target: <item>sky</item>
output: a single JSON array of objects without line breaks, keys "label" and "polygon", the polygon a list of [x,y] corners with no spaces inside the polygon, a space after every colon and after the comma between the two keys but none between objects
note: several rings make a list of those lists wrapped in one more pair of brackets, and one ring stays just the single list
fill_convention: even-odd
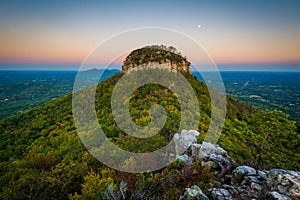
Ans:
[{"label": "sky", "polygon": [[[288,0],[267,0],[235,1],[231,0],[225,1],[221,0],[193,1],[159,1],[155,0],[139,1],[81,1],[71,0],[63,1],[1,0],[0,5],[0,69],[77,69],[93,49],[100,43],[122,32],[144,27],[158,27],[178,31],[188,36],[201,45],[216,64],[224,69],[241,70],[270,70],[275,69],[291,71],[300,71],[300,1]],[[191,48],[181,54],[189,56],[193,54],[198,50]],[[106,49],[105,55],[113,54],[113,49]],[[104,55],[103,63],[108,62]],[[134,37],[127,42],[134,42]],[[202,62],[195,58],[194,62]],[[127,45],[126,42],[118,45]]]}]

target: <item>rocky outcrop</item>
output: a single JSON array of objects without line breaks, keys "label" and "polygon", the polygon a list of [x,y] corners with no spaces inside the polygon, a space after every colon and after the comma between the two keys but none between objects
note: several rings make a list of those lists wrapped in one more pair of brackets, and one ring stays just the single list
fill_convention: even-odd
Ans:
[{"label": "rocky outcrop", "polygon": [[187,165],[191,165],[192,164],[192,160],[189,156],[184,154],[185,155],[181,155],[177,157],[177,160]]},{"label": "rocky outcrop", "polygon": [[195,185],[193,186],[184,190],[186,190],[183,196],[180,197],[180,200],[191,200],[189,199],[198,200],[209,200],[209,199],[202,191],[197,185]]},{"label": "rocky outcrop", "polygon": [[140,49],[137,49],[131,52],[126,58],[123,63],[122,70],[123,73],[126,73],[132,70],[136,70],[142,68],[161,68],[166,67],[171,70],[174,71],[183,71],[191,74],[190,66],[190,62],[178,52],[177,51],[174,47],[168,47],[161,45],[162,46],[154,45],[152,46],[147,46]]},{"label": "rocky outcrop", "polygon": [[[236,164],[227,153],[226,151],[218,145],[205,142],[201,144],[197,144],[199,133],[194,130],[184,130],[179,134],[175,134],[174,138],[176,146],[177,159],[188,165],[191,165],[192,159],[200,160],[202,166],[208,166],[213,171],[220,180],[220,188],[213,188],[209,189],[209,193],[206,197],[214,200],[247,199],[262,199],[281,200],[300,199],[300,172],[280,169],[262,170],[257,170],[248,166],[236,166]],[[192,188],[187,188],[182,198],[185,199],[200,199],[197,197],[190,194],[200,193],[201,189],[194,186]]]},{"label": "rocky outcrop", "polygon": [[262,194],[266,192],[267,188],[266,182],[267,178],[267,172],[265,171],[260,171],[248,166],[240,166],[233,170],[231,177],[231,181],[232,187],[233,187],[239,192],[235,195],[239,195],[244,197],[253,198],[257,198],[261,196],[262,196]]},{"label": "rocky outcrop", "polygon": [[261,171],[247,166],[238,166],[232,173],[232,179],[231,184],[239,191],[239,195],[242,195],[248,197],[255,198],[263,196],[267,192],[267,197],[271,199],[300,199],[300,173],[295,171],[286,170],[278,169],[272,169],[268,171],[266,170]]},{"label": "rocky outcrop", "polygon": [[214,145],[210,143],[204,142],[201,144],[193,144],[191,147],[192,151],[192,155],[193,157],[201,160],[202,162],[201,161],[202,166],[207,165],[211,166],[212,168],[214,164],[218,165],[221,169],[217,176],[220,178],[224,176],[228,171],[232,169],[232,168],[235,164],[233,160],[228,156],[227,152],[218,145],[216,144]]},{"label": "rocky outcrop", "polygon": [[182,155],[187,152],[189,148],[190,148],[192,144],[196,143],[200,134],[199,133],[199,132],[195,130],[191,130],[187,131],[188,130],[182,130],[181,133],[176,133],[173,138],[175,142],[176,152],[176,158],[181,155]]},{"label": "rocky outcrop", "polygon": [[231,200],[233,199],[231,195],[228,190],[221,188],[212,188],[211,190],[210,188],[211,195],[213,200]]},{"label": "rocky outcrop", "polygon": [[291,200],[290,198],[275,191],[271,192],[268,192],[266,196],[266,199],[271,200]]},{"label": "rocky outcrop", "polygon": [[292,198],[296,198],[300,199],[300,172],[288,170],[278,169],[272,169],[266,174],[268,175],[267,180],[267,184],[269,189],[276,191],[280,193],[288,196]]}]

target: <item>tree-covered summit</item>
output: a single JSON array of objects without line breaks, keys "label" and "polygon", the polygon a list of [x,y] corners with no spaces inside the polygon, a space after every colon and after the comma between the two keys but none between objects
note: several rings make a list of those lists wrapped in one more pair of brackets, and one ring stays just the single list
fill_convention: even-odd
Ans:
[{"label": "tree-covered summit", "polygon": [[148,46],[138,49],[132,51],[126,58],[123,63],[122,71],[124,73],[128,71],[136,68],[139,66],[146,67],[150,65],[159,64],[163,64],[169,67],[173,70],[187,72],[191,74],[190,67],[190,63],[187,59],[187,58],[182,56],[180,52],[178,52],[176,48],[171,46],[168,47],[163,45],[151,45],[153,46]]}]

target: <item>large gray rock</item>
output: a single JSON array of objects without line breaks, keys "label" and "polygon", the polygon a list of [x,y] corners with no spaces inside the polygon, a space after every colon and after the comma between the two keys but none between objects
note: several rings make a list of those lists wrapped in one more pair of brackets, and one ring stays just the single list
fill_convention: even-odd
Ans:
[{"label": "large gray rock", "polygon": [[186,131],[188,130],[182,130],[182,132],[180,134],[178,133],[175,134],[173,138],[175,142],[176,152],[176,157],[177,157],[184,154],[190,148],[192,144],[196,143],[200,134],[196,130],[192,130]]},{"label": "large gray rock", "polygon": [[233,160],[229,157],[226,151],[218,145],[216,144],[212,144],[208,142],[204,142],[201,144],[192,144],[191,151],[192,149],[192,157],[202,161],[201,162],[202,167],[207,166],[212,169],[217,169],[215,166],[218,166],[218,172],[215,172],[219,178],[223,177],[229,171],[230,171],[235,164]]},{"label": "large gray rock", "polygon": [[[200,134],[197,130],[189,130],[188,133],[189,134],[195,136],[198,140],[198,138]],[[196,142],[197,142],[197,141],[196,140]]]},{"label": "large gray rock", "polygon": [[260,181],[259,176],[255,175],[254,176],[248,175],[247,174],[244,178],[245,183],[247,183],[249,185],[253,184],[251,183],[255,183],[260,184],[261,183],[261,179]]},{"label": "large gray rock", "polygon": [[269,189],[275,191],[290,197],[294,199],[300,199],[300,172],[288,170],[278,169],[273,169],[269,171],[268,176],[267,184]]},{"label": "large gray rock", "polygon": [[189,165],[190,165],[192,164],[192,160],[188,155],[184,154],[185,155],[181,155],[177,157],[177,161],[178,160],[183,163]]},{"label": "large gray rock", "polygon": [[249,176],[249,175],[251,176],[256,175],[256,170],[254,168],[247,166],[240,166],[236,168],[233,172],[233,174],[239,177],[243,177],[247,175]]},{"label": "large gray rock", "polygon": [[292,199],[275,191],[272,192],[268,192],[266,196],[266,199],[269,200],[290,200]]},{"label": "large gray rock", "polygon": [[222,186],[222,187],[230,192],[230,194],[236,195],[240,194],[239,193],[238,189],[231,185],[227,185],[225,184],[223,185]]},{"label": "large gray rock", "polygon": [[239,166],[233,171],[232,176],[232,183],[237,186],[242,185],[246,186],[247,185],[251,191],[258,191],[256,192],[264,191],[266,190],[266,186],[267,176],[265,172],[257,170],[257,172],[254,168],[247,166]]},{"label": "large gray rock", "polygon": [[207,142],[203,142],[202,144],[193,144],[192,147],[192,156],[196,158],[201,159],[209,158],[210,155],[215,153],[215,150],[216,146],[212,144]]},{"label": "large gray rock", "polygon": [[192,150],[192,156],[199,159],[207,159],[212,155],[214,155],[218,157],[228,157],[227,151],[226,151],[218,145],[216,144],[212,144],[208,142],[204,142],[201,144],[193,144],[191,148]]},{"label": "large gray rock", "polygon": [[226,157],[221,155],[217,155],[213,153],[213,155],[212,153],[209,157],[209,160],[216,161],[214,162],[221,163],[225,163],[230,164],[230,160]]},{"label": "large gray rock", "polygon": [[256,171],[258,176],[265,180],[267,180],[267,173],[269,173],[269,172],[265,170],[261,171],[262,170],[258,170]]},{"label": "large gray rock", "polygon": [[236,168],[232,173],[232,181],[235,183],[242,183],[244,180],[245,176],[256,176],[257,174],[255,169],[251,167],[247,166],[240,166]]},{"label": "large gray rock", "polygon": [[224,189],[216,188],[212,188],[214,189],[210,189],[211,195],[213,200],[233,200],[232,196],[231,195],[228,190]]},{"label": "large gray rock", "polygon": [[186,190],[183,196],[180,197],[180,200],[209,200],[209,199],[202,191],[197,185],[195,185],[193,186],[184,190]]},{"label": "large gray rock", "polygon": [[195,143],[194,144],[193,143],[191,147],[192,153],[192,157],[199,159],[202,159],[198,156],[200,155],[201,146],[203,145]]},{"label": "large gray rock", "polygon": [[226,151],[218,145],[216,143],[215,148],[215,153],[216,155],[220,155],[224,156],[227,155],[227,151]]}]

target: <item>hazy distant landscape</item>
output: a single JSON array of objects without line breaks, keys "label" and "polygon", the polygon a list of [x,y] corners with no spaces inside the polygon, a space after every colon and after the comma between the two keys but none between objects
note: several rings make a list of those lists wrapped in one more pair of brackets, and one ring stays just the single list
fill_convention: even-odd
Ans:
[{"label": "hazy distant landscape", "polygon": [[[242,101],[247,102],[256,107],[265,110],[272,110],[276,109],[290,115],[290,119],[297,121],[299,124],[300,118],[300,72],[266,72],[234,71],[223,71],[221,73],[227,93]],[[72,92],[73,88],[73,84],[76,76],[77,71],[32,71],[0,71],[0,119],[13,115],[43,104],[48,101]],[[106,70],[102,77],[102,80],[120,71],[116,70]],[[93,71],[90,71],[85,82],[89,87],[89,79],[94,79],[98,78]],[[208,84],[214,87],[217,85],[212,78]],[[192,72],[199,80],[203,80],[199,73]],[[209,77],[210,72],[203,72]]]},{"label": "hazy distant landscape", "polygon": [[[75,71],[49,71],[37,70],[21,71],[15,70],[17,71],[0,71],[0,119],[28,110],[37,106],[41,105],[46,102],[57,98],[73,91],[73,86],[77,72]],[[94,75],[93,71],[88,71],[84,86],[90,86],[91,84],[89,79],[99,79]],[[111,70],[106,70],[103,75],[101,81],[112,75],[118,71]]]}]

